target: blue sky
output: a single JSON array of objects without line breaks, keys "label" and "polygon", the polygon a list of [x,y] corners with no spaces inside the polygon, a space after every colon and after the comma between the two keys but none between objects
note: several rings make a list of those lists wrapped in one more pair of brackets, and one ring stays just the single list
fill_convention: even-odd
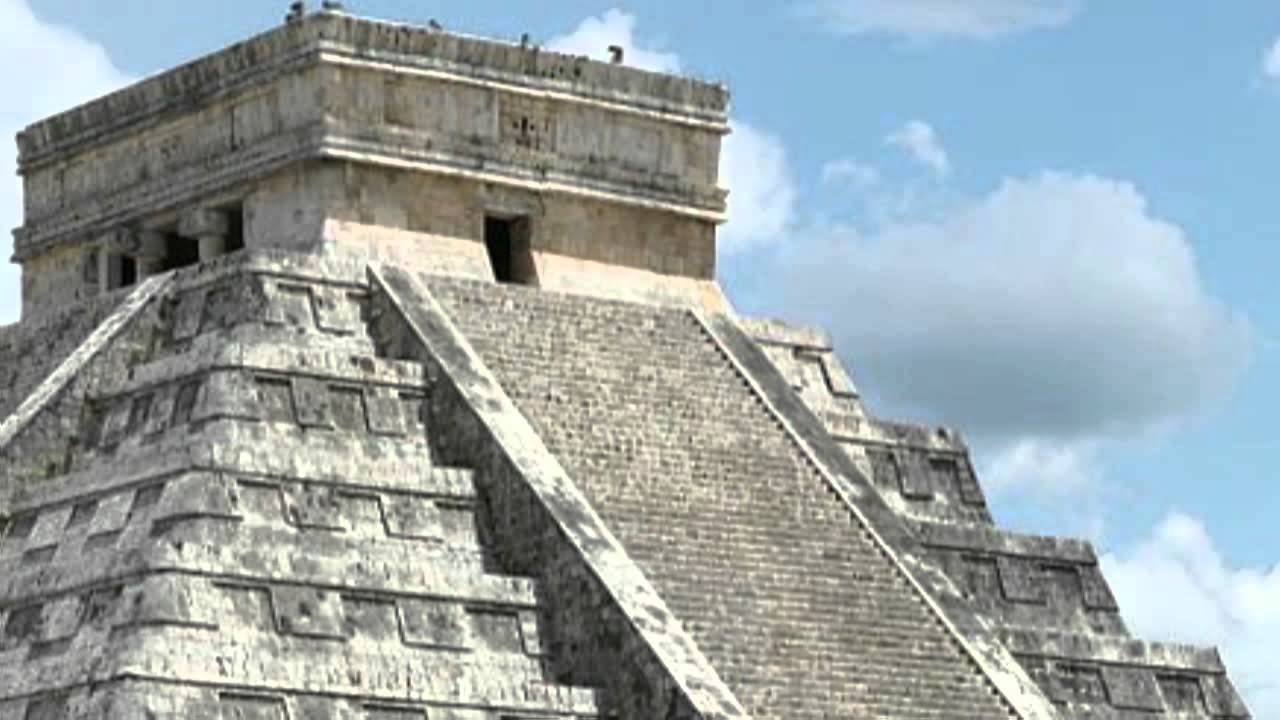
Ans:
[{"label": "blue sky", "polygon": [[[1259,717],[1280,716],[1280,673],[1266,661],[1280,645],[1280,538],[1272,527],[1280,511],[1271,411],[1280,398],[1280,213],[1274,209],[1280,158],[1280,51],[1280,4],[1257,1],[1170,4],[1153,0],[861,0],[629,2],[551,1],[525,5],[504,1],[358,0],[347,7],[361,14],[417,22],[433,18],[465,31],[514,38],[527,31],[537,42],[599,54],[613,41],[628,46],[630,62],[726,81],[733,92],[734,133],[725,154],[724,180],[732,191],[730,223],[723,233],[722,280],[740,310],[826,324],[876,414],[944,422],[967,434],[1001,524],[1027,532],[1087,534],[1099,544],[1131,625],[1155,637],[1219,643]],[[0,60],[31,72],[5,80],[0,129],[7,131],[130,79],[166,68],[278,23],[287,2],[156,3],[127,0],[88,6],[80,0],[0,0]],[[0,192],[0,220],[16,226],[16,194]],[[16,312],[10,296],[0,300],[0,321]]]}]

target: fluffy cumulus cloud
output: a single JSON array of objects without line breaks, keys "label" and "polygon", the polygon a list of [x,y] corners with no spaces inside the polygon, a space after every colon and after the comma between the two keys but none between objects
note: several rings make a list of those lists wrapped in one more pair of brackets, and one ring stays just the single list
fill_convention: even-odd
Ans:
[{"label": "fluffy cumulus cloud", "polygon": [[1275,80],[1280,80],[1280,39],[1277,39],[1264,55],[1262,69],[1265,76]]},{"label": "fluffy cumulus cloud", "polygon": [[848,227],[808,228],[790,243],[781,279],[782,300],[792,313],[829,326],[869,390],[892,409],[958,425],[979,438],[1001,439],[1013,452],[1001,467],[1011,479],[1047,458],[1066,478],[1078,464],[1041,447],[1016,445],[1025,438],[1063,443],[1149,432],[1223,399],[1250,356],[1251,328],[1203,288],[1190,242],[1180,228],[1155,216],[1133,185],[1096,176],[1047,173],[1006,181],[988,195],[938,218],[921,221],[902,220],[868,233]]},{"label": "fluffy cumulus cloud", "polygon": [[1232,678],[1256,718],[1280,717],[1280,674],[1275,667],[1276,648],[1280,646],[1280,565],[1269,569],[1231,567],[1201,522],[1185,514],[1173,513],[1151,532],[1149,537],[1127,551],[1103,556],[1101,563],[1127,621],[1136,635],[1220,647]]},{"label": "fluffy cumulus cloud", "polygon": [[785,147],[779,138],[743,122],[731,121],[731,133],[723,144],[720,172],[720,184],[728,189],[728,221],[719,231],[719,250],[725,253],[738,253],[771,244],[782,238],[795,213],[796,193],[789,169]]},{"label": "fluffy cumulus cloud", "polygon": [[944,176],[950,171],[950,164],[948,156],[934,128],[928,123],[918,120],[913,120],[888,135],[885,140],[887,144],[897,147],[908,153],[915,161],[928,168],[937,176]]},{"label": "fluffy cumulus cloud", "polygon": [[[720,166],[720,183],[729,190],[728,209],[729,221],[720,231],[720,250],[726,253],[737,253],[768,244],[780,238],[793,216],[796,198],[785,149],[778,137],[739,119],[731,119],[731,133],[724,142]],[[624,49],[624,64],[653,71],[680,73],[681,63],[677,54],[659,49],[637,37],[637,16],[613,8],[599,16],[585,19],[569,34],[550,40],[548,49],[607,60],[609,46],[618,46]]]},{"label": "fluffy cumulus cloud", "polygon": [[802,5],[806,14],[822,22],[834,31],[846,34],[881,34],[901,36],[916,40],[943,38],[987,39],[1031,30],[1061,26],[1071,21],[1081,8],[1079,0],[811,0]]},{"label": "fluffy cumulus cloud", "polygon": [[25,0],[0,0],[0,66],[21,71],[6,72],[0,78],[0,95],[6,99],[0,106],[0,234],[1,265],[0,274],[0,324],[15,320],[19,311],[18,274],[7,262],[11,245],[9,231],[21,223],[21,188],[11,171],[16,165],[16,147],[12,138],[26,125],[39,118],[68,108],[125,84],[129,78],[113,65],[103,48],[70,30],[46,23],[36,16]]}]

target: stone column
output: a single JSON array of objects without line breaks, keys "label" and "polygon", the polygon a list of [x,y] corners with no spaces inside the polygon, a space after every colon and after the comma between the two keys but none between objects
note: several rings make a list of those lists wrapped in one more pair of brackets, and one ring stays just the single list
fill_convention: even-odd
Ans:
[{"label": "stone column", "polygon": [[162,272],[164,264],[166,249],[165,237],[161,232],[150,230],[136,232],[137,244],[137,251],[135,255],[137,264],[137,273],[139,281]]},{"label": "stone column", "polygon": [[199,244],[199,256],[201,263],[210,260],[226,253],[227,236],[229,231],[229,222],[225,212],[205,208],[198,208],[185,213],[181,218],[178,231],[180,235],[190,238],[196,238]]},{"label": "stone column", "polygon": [[111,265],[110,267],[112,240],[113,233],[109,233],[98,241],[97,245],[98,249],[96,254],[97,266],[97,281],[99,294],[111,291]]}]

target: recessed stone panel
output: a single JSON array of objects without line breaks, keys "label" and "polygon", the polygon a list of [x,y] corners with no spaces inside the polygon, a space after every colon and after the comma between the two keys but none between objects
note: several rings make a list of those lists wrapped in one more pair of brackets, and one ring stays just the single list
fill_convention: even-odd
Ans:
[{"label": "recessed stone panel", "polygon": [[407,430],[407,425],[404,415],[404,407],[398,395],[394,391],[377,389],[369,392],[366,398],[369,427],[370,432],[380,435],[395,436],[403,436]]},{"label": "recessed stone panel", "polygon": [[1015,558],[1001,555],[998,559],[999,578],[1002,590],[1006,599],[1011,602],[1038,604],[1043,604],[1046,600],[1043,589],[1037,581],[1035,570],[1030,560],[1023,558]]},{"label": "recessed stone panel", "polygon": [[223,694],[220,699],[221,720],[290,720],[284,699],[270,696],[230,694]]},{"label": "recessed stone panel", "polygon": [[1157,676],[1157,682],[1164,700],[1165,706],[1170,712],[1202,714],[1208,710],[1205,695],[1200,679],[1192,675],[1162,674]]},{"label": "recessed stone panel", "polygon": [[394,494],[383,496],[384,518],[388,534],[397,537],[437,541],[443,539],[444,533],[440,510],[433,499],[416,496]]},{"label": "recessed stone panel", "polygon": [[196,576],[173,573],[145,577],[138,587],[127,589],[126,594],[126,623],[141,625],[178,625],[197,628],[216,629],[219,625],[219,615],[222,608],[222,599],[206,579]]},{"label": "recessed stone panel", "polygon": [[265,292],[267,300],[267,323],[309,329],[314,327],[310,286],[274,282],[267,284]]},{"label": "recessed stone panel", "polygon": [[363,328],[360,306],[355,298],[345,290],[329,286],[318,286],[311,291],[317,328],[322,331],[342,335],[354,334]]},{"label": "recessed stone panel", "polygon": [[1164,710],[1164,704],[1161,698],[1155,676],[1150,669],[1108,666],[1104,666],[1101,671],[1111,705],[1118,709],[1157,712]]},{"label": "recessed stone panel", "polygon": [[471,623],[477,646],[492,652],[517,653],[525,651],[521,617],[517,612],[491,609],[470,609]]},{"label": "recessed stone panel", "polygon": [[199,334],[204,313],[205,292],[202,288],[186,292],[182,294],[173,310],[172,329],[171,335],[173,340],[179,342],[189,340]]},{"label": "recessed stone panel", "polygon": [[292,423],[296,421],[294,406],[294,398],[292,384],[288,378],[261,376],[256,378],[255,389],[260,418],[267,421]]},{"label": "recessed stone panel", "polygon": [[222,605],[227,622],[240,628],[272,633],[277,632],[275,614],[272,608],[271,592],[269,588],[258,586],[220,585],[218,589],[224,600]]},{"label": "recessed stone panel", "polygon": [[272,600],[276,615],[277,627],[281,633],[306,637],[337,639],[345,637],[342,601],[340,595],[334,591],[302,586],[277,586],[272,589]]},{"label": "recessed stone panel", "polygon": [[373,642],[400,642],[401,638],[399,612],[395,601],[385,598],[353,596],[344,596],[342,600],[343,606],[344,630],[346,637],[351,638],[357,637]]},{"label": "recessed stone panel", "polygon": [[368,429],[363,389],[358,386],[334,386],[331,393],[332,411],[332,418],[336,428],[341,431],[358,432],[364,433]]},{"label": "recessed stone panel", "polygon": [[415,646],[465,650],[473,647],[475,641],[473,637],[470,616],[461,604],[449,601],[406,599],[399,602],[403,626],[404,640],[407,644]]},{"label": "recessed stone panel", "polygon": [[298,421],[303,427],[312,428],[330,429],[334,427],[329,386],[323,380],[306,377],[294,378],[294,398]]},{"label": "recessed stone panel", "polygon": [[345,513],[344,499],[333,486],[311,483],[289,483],[280,485],[286,521],[302,530],[348,531],[351,523]]}]

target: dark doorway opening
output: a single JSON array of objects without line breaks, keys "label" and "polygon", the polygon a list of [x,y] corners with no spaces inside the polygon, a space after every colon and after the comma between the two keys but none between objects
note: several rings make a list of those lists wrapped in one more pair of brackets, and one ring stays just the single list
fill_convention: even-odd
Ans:
[{"label": "dark doorway opening", "polygon": [[137,268],[137,263],[134,257],[122,256],[119,260],[119,275],[121,287],[128,287],[136,284],[138,279]]},{"label": "dark doorway opening", "polygon": [[175,233],[171,232],[165,234],[165,247],[162,271],[167,271],[196,264],[199,262],[199,244],[195,239],[185,238]]},{"label": "dark doorway opening", "polygon": [[484,237],[486,248],[495,279],[500,283],[535,284],[536,276],[530,245],[529,218],[519,217],[485,216]]},{"label": "dark doorway opening", "polygon": [[134,258],[119,254],[110,254],[107,258],[108,265],[107,270],[108,275],[107,282],[108,291],[132,286],[137,283],[137,264]]},{"label": "dark doorway opening", "polygon": [[228,234],[226,240],[226,253],[232,253],[241,250],[245,247],[244,220],[243,205],[237,204],[225,209],[228,222]]}]

